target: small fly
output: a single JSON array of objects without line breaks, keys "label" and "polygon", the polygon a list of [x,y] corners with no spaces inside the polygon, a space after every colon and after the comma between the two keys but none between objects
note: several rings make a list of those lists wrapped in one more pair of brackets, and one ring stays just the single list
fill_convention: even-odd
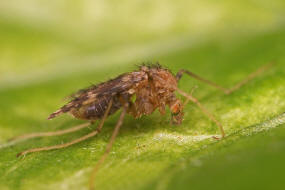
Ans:
[{"label": "small fly", "polygon": [[[104,154],[95,166],[90,179],[90,189],[94,189],[94,179],[97,171],[108,155],[123,122],[126,114],[131,114],[134,118],[138,118],[144,115],[150,115],[157,109],[162,115],[166,113],[166,107],[169,106],[171,113],[171,119],[172,123],[178,125],[182,123],[184,114],[183,109],[188,102],[190,101],[196,104],[206,116],[218,126],[221,133],[221,137],[213,137],[217,139],[224,138],[225,134],[222,124],[190,93],[188,93],[178,88],[178,84],[184,73],[219,90],[226,94],[230,94],[240,88],[258,75],[265,71],[272,66],[272,62],[260,68],[232,88],[226,89],[215,83],[205,79],[185,69],[181,70],[175,75],[169,70],[158,64],[144,64],[140,66],[138,70],[128,73],[123,74],[111,80],[90,87],[86,89],[80,90],[76,93],[70,96],[70,101],[65,105],[53,113],[48,118],[49,120],[65,113],[69,113],[76,118],[89,121],[88,123],[64,130],[52,132],[36,133],[24,135],[15,138],[12,140],[20,140],[46,136],[56,136],[74,132],[87,127],[92,124],[97,120],[101,121],[96,129],[85,136],[64,144],[46,147],[36,148],[21,152],[17,156],[25,155],[29,153],[43,151],[65,148],[90,138],[100,133],[106,119],[119,110],[122,110]],[[176,96],[176,92],[186,98],[184,103]]]}]

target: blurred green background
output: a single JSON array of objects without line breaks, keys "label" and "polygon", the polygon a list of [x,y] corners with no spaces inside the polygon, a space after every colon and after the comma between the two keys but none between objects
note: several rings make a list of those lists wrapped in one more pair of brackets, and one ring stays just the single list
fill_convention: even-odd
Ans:
[{"label": "blurred green background", "polygon": [[185,120],[181,126],[175,128],[169,124],[169,115],[161,116],[157,113],[137,120],[127,116],[125,123],[109,157],[97,176],[96,185],[99,189],[239,189],[283,189],[285,184],[282,180],[284,168],[285,129],[283,124],[285,120],[283,113],[285,109],[285,65],[285,0],[239,0],[202,1],[122,0],[68,0],[57,1],[37,0],[0,1],[0,190],[27,190],[31,189],[48,190],[54,189],[83,190],[87,189],[88,179],[92,167],[102,155],[119,114],[116,114],[107,121],[105,127],[99,136],[66,149],[32,154],[22,158],[16,158],[15,154],[28,148],[59,144],[79,137],[86,134],[93,129],[88,129],[61,137],[35,139],[11,146],[6,143],[9,138],[26,133],[65,129],[83,122],[64,116],[52,121],[46,121],[47,116],[66,102],[62,99],[78,89],[107,80],[122,73],[136,69],[135,65],[148,61],[158,62],[176,72],[182,68],[190,70],[226,87],[230,87],[264,64],[272,61],[277,62],[276,66],[230,96],[226,96],[214,89],[185,76],[180,83],[181,88],[188,91],[195,85],[199,86],[194,95],[224,124],[228,138],[222,141],[214,141],[211,136],[219,133],[214,123],[210,122],[194,105],[188,105],[185,109]]}]

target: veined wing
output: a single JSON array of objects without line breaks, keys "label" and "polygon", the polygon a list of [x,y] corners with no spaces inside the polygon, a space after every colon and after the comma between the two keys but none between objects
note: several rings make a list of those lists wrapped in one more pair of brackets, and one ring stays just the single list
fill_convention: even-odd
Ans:
[{"label": "veined wing", "polygon": [[145,73],[144,73],[140,71],[137,72],[127,73],[119,76],[106,82],[104,82],[98,85],[94,85],[88,88],[80,90],[72,96],[75,97],[68,103],[55,112],[50,115],[48,119],[51,119],[63,113],[69,112],[72,109],[78,109],[82,106],[90,104],[95,102],[101,98],[104,97],[111,97],[125,92],[127,93],[129,89],[130,89],[137,83],[145,79]]}]

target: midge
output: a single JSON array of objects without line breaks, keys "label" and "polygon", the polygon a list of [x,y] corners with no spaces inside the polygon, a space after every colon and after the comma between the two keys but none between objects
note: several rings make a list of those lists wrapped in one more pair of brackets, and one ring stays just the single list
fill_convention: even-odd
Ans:
[{"label": "midge", "polygon": [[[218,89],[226,94],[230,94],[270,67],[271,63],[262,67],[232,88],[226,89],[187,70],[182,69],[175,75],[169,70],[158,64],[144,64],[136,71],[123,74],[111,80],[79,91],[71,96],[71,101],[50,115],[48,119],[51,119],[65,113],[69,113],[76,118],[89,121],[89,122],[69,129],[53,132],[27,134],[14,138],[14,140],[35,138],[37,137],[63,135],[64,134],[74,132],[93,124],[97,120],[101,120],[96,130],[80,138],[64,144],[54,146],[38,148],[27,150],[18,154],[18,156],[25,155],[29,153],[64,148],[88,139],[98,134],[101,130],[107,117],[113,114],[120,109],[122,110],[104,154],[98,162],[93,171],[90,180],[90,189],[94,188],[94,176],[99,167],[104,161],[110,151],[116,137],[122,124],[126,114],[131,114],[134,118],[138,118],[144,115],[149,115],[158,109],[161,114],[165,114],[167,105],[170,109],[171,113],[171,120],[173,124],[181,124],[183,120],[183,107],[190,101],[196,104],[209,119],[216,123],[220,130],[222,139],[225,135],[222,124],[205,108],[201,105],[199,101],[190,94],[178,88],[178,83],[184,73]],[[187,98],[184,103],[176,97],[175,92]]]}]

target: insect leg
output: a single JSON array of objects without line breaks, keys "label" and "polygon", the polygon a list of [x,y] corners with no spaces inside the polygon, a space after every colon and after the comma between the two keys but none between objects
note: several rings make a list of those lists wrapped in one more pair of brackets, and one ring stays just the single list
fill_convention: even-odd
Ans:
[{"label": "insect leg", "polygon": [[68,129],[56,131],[50,132],[42,132],[36,133],[26,134],[12,138],[8,140],[10,143],[23,141],[26,140],[39,137],[45,137],[58,136],[70,133],[75,132],[82,129],[87,127],[91,125],[93,123],[86,123],[79,125]]},{"label": "insect leg", "polygon": [[[190,95],[192,96],[194,92],[198,87],[199,86],[194,86],[191,90]],[[183,107],[184,107],[188,104],[190,100],[187,98],[186,99],[184,103],[183,102]]]},{"label": "insect leg", "polygon": [[17,153],[17,157],[31,153],[36,152],[52,150],[64,148],[68,147],[72,145],[80,142],[90,138],[96,135],[97,135],[98,131],[96,130],[90,133],[89,134],[77,139],[67,143],[59,145],[45,147],[30,149],[22,152],[18,154]]},{"label": "insect leg", "polygon": [[228,93],[228,90],[225,88],[213,82],[203,78],[198,75],[194,74],[194,73],[187,70],[182,69],[182,70],[179,71],[176,75],[176,80],[179,81],[182,77],[184,73],[194,78],[195,79],[196,79],[205,83],[218,89],[222,91],[226,94]]},{"label": "insect leg", "polygon": [[272,67],[275,63],[273,62],[271,62],[261,67],[257,70],[246,77],[245,79],[238,83],[234,86],[232,88],[228,89],[226,94],[230,94],[235,91],[239,89],[246,84],[256,77]]},{"label": "insect leg", "polygon": [[[206,108],[195,98],[192,95],[188,94],[185,92],[179,89],[177,89],[178,90],[176,91],[182,95],[188,99],[186,100],[189,100],[196,104],[201,110],[204,114],[208,116],[209,119],[216,123],[216,124],[219,128],[223,139],[225,137],[225,133],[222,125]],[[213,137],[217,139],[219,138],[215,137]]]},{"label": "insect leg", "polygon": [[124,118],[127,112],[128,104],[124,104],[126,105],[124,106],[118,121],[113,132],[109,142],[107,145],[106,149],[104,153],[100,159],[95,166],[91,174],[89,184],[89,189],[92,190],[94,189],[94,181],[96,174],[100,167],[104,162],[108,155],[111,149],[116,137],[118,134],[120,128],[123,123]]},{"label": "insect leg", "polygon": [[96,130],[84,136],[67,143],[59,145],[45,147],[30,149],[22,152],[18,154],[17,153],[17,157],[28,154],[28,153],[44,151],[52,150],[57,149],[65,148],[77,143],[81,142],[92,137],[96,135],[100,132],[107,117],[110,111],[113,101],[112,99],[111,99],[108,105],[108,107],[104,114],[103,118],[101,120],[99,125]]},{"label": "insect leg", "polygon": [[201,76],[197,75],[192,72],[183,69],[179,71],[176,75],[177,82],[178,81],[179,81],[184,73],[196,79],[205,83],[218,89],[222,91],[226,94],[230,94],[235,91],[237,90],[259,75],[273,66],[274,63],[271,62],[271,63],[265,65],[261,67],[257,70],[249,75],[243,80],[231,88],[227,89],[213,82],[203,78]]}]

